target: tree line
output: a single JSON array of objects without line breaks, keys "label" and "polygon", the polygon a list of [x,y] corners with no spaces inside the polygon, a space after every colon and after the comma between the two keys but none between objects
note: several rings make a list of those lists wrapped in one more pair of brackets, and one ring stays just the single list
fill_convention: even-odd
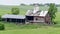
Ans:
[{"label": "tree line", "polygon": [[[36,4],[40,6],[50,6],[51,3],[44,3],[46,4],[39,3],[41,4],[37,3],[32,3],[34,4],[29,4],[30,6],[34,6]],[[28,4],[21,3],[20,5],[25,6]],[[60,7],[60,4],[56,4],[55,3],[56,7]]]}]

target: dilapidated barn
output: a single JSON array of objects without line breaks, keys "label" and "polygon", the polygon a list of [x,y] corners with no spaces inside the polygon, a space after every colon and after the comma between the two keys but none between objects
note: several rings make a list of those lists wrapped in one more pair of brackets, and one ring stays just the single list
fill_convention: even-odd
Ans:
[{"label": "dilapidated barn", "polygon": [[50,23],[51,20],[49,15],[48,12],[49,11],[41,11],[39,10],[39,6],[36,5],[34,9],[35,10],[28,10],[26,14],[26,18],[27,22],[39,23],[37,22],[41,23],[39,22],[43,23],[41,22],[46,23]]}]

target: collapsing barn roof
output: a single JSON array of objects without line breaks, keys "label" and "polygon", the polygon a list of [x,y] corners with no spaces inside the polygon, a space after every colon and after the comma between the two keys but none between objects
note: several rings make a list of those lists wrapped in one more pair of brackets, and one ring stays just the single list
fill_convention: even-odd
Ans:
[{"label": "collapsing barn roof", "polygon": [[47,16],[45,15],[49,12],[47,11],[41,11],[39,16]]},{"label": "collapsing barn roof", "polygon": [[45,15],[49,12],[47,11],[38,11],[35,13],[32,12],[34,11],[29,11],[31,10],[27,11],[26,15],[29,16],[44,16],[42,17],[47,16]]},{"label": "collapsing barn roof", "polygon": [[2,18],[9,18],[20,19],[25,19],[25,16],[19,15],[18,15],[6,14],[7,15],[3,15]]}]

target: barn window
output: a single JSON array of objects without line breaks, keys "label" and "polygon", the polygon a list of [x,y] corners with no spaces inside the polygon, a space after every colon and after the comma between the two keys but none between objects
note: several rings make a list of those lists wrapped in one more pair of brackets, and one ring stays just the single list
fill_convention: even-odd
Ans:
[{"label": "barn window", "polygon": [[37,18],[36,16],[35,21],[40,22],[44,22],[44,18]]},{"label": "barn window", "polygon": [[35,19],[38,20],[38,18]]}]

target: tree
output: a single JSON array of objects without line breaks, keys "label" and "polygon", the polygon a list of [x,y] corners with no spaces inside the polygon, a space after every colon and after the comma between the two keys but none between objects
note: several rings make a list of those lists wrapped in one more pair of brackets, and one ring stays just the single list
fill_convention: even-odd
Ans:
[{"label": "tree", "polygon": [[55,4],[53,3],[51,3],[49,8],[48,11],[50,12],[48,12],[51,18],[51,22],[54,22],[54,20],[56,16],[57,8]]},{"label": "tree", "polygon": [[19,14],[19,8],[12,8],[12,14],[16,14],[15,15]]},{"label": "tree", "polygon": [[[29,5],[33,6],[37,5],[40,6],[40,4],[38,3],[34,3]],[[41,5],[43,5],[42,3]]]},{"label": "tree", "polygon": [[27,4],[21,3],[22,6],[25,6]]}]

